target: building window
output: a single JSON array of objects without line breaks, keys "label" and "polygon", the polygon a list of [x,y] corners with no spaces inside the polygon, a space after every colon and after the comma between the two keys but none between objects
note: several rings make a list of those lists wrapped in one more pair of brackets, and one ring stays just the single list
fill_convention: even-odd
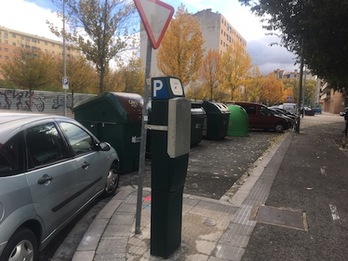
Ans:
[{"label": "building window", "polygon": [[14,42],[11,44],[14,46],[16,46],[16,43]]},{"label": "building window", "polygon": [[8,32],[4,32],[4,38],[7,39],[8,37]]},{"label": "building window", "polygon": [[16,38],[16,34],[12,33],[12,37],[15,38]]}]

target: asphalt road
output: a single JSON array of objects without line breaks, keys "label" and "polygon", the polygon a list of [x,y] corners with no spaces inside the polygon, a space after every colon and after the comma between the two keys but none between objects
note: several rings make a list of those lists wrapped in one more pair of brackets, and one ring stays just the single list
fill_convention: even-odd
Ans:
[{"label": "asphalt road", "polygon": [[[197,145],[191,148],[189,159],[189,163],[185,185],[184,193],[215,199],[220,199],[231,187],[248,169],[253,167],[253,163],[267,151],[272,145],[276,141],[283,135],[275,132],[251,132],[249,137],[227,137],[221,140],[203,140]],[[138,172],[131,173],[122,175],[120,183],[121,186],[133,185],[138,186]],[[146,161],[143,186],[151,188],[151,160]]]}]

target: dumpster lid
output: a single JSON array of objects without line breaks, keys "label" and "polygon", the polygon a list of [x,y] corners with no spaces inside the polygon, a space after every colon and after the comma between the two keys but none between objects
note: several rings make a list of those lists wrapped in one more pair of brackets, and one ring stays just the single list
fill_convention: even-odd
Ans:
[{"label": "dumpster lid", "polygon": [[104,121],[131,122],[135,122],[141,120],[142,109],[143,101],[142,97],[138,94],[132,93],[110,92],[106,92],[99,95],[80,102],[74,107],[74,111],[77,112],[85,110],[94,108],[99,111],[100,118],[97,120]]},{"label": "dumpster lid", "polygon": [[206,115],[206,113],[203,107],[198,107],[200,108],[191,108],[191,114],[194,115]]},{"label": "dumpster lid", "polygon": [[225,104],[217,102],[205,101],[203,103],[203,107],[207,113],[230,113],[228,108]]}]

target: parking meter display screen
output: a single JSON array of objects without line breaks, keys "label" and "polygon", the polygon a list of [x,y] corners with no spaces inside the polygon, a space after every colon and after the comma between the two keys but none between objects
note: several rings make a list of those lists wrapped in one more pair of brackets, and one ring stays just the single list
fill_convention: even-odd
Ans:
[{"label": "parking meter display screen", "polygon": [[183,88],[179,79],[174,78],[170,78],[170,85],[172,92],[175,96],[181,96],[185,95],[183,93]]}]

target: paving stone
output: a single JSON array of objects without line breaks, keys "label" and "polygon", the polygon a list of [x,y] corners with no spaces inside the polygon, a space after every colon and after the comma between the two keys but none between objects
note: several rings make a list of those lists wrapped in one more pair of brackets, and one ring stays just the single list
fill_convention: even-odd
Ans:
[{"label": "paving stone", "polygon": [[230,244],[218,244],[216,247],[217,251],[216,252],[216,257],[224,259],[231,261],[237,261],[241,260],[243,255],[245,251],[245,249],[229,245]]},{"label": "paving stone", "polygon": [[122,213],[117,213],[113,215],[109,223],[109,225],[132,225],[134,221],[135,216],[134,214]]},{"label": "paving stone", "polygon": [[103,236],[103,237],[116,238],[126,238],[128,237],[131,230],[131,226],[129,225],[108,225],[105,230]]},{"label": "paving stone", "polygon": [[128,239],[114,238],[107,238],[103,237],[100,241],[99,245],[97,249],[97,254],[109,254],[122,253],[126,253],[126,248]]}]

